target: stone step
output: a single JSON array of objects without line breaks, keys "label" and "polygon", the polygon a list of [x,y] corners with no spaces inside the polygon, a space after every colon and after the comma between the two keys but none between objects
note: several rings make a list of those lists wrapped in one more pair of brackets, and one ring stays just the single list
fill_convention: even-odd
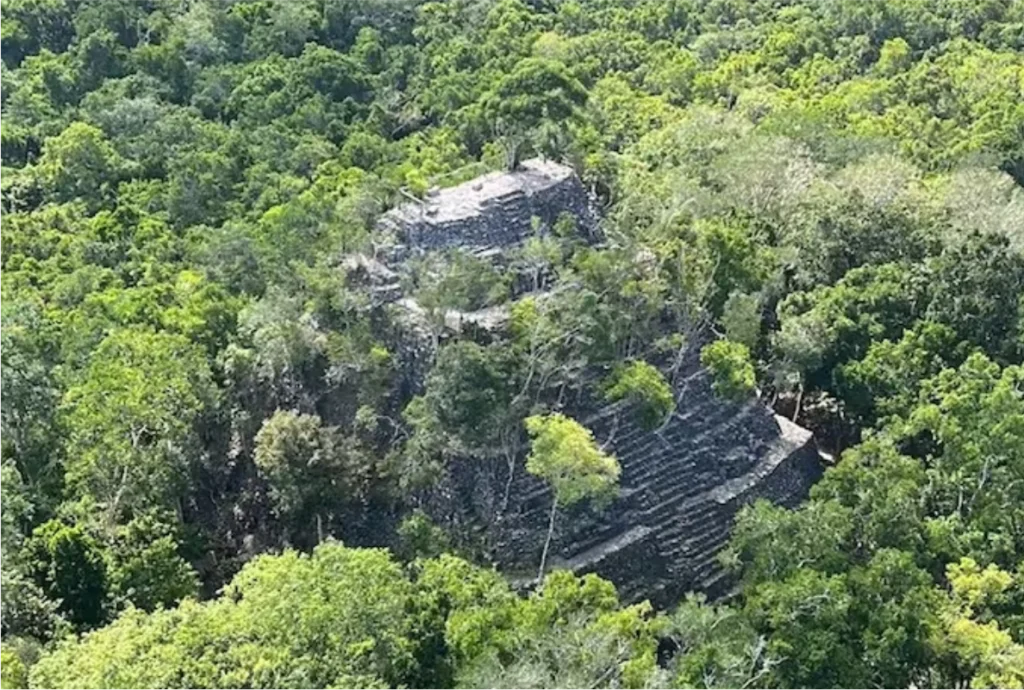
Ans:
[{"label": "stone step", "polygon": [[581,537],[559,546],[559,555],[565,559],[570,559],[612,540],[623,532],[623,526],[619,524],[610,524],[589,530]]},{"label": "stone step", "polygon": [[692,537],[683,540],[681,552],[688,558],[699,560],[710,554],[715,554],[723,548],[728,540],[730,529],[728,523],[720,523],[709,525],[701,530],[695,530]]},{"label": "stone step", "polygon": [[642,486],[649,489],[655,493],[659,493],[667,486],[671,486],[671,481],[667,478],[669,474],[675,471],[677,467],[685,467],[689,464],[679,463],[675,465],[664,463],[653,464],[653,462],[650,466],[637,473],[624,474],[628,483],[635,486]]},{"label": "stone step", "polygon": [[619,461],[624,472],[631,472],[640,473],[648,470],[652,467],[656,467],[662,463],[666,453],[673,449],[669,446],[664,446],[659,442],[651,441],[633,445],[624,452],[613,452]]},{"label": "stone step", "polygon": [[715,424],[703,430],[697,435],[690,437],[689,442],[694,448],[709,437],[726,441],[733,441],[732,431],[738,428],[742,429],[756,412],[751,405],[746,405],[737,414],[721,415]]},{"label": "stone step", "polygon": [[716,552],[697,562],[693,569],[694,577],[694,581],[700,583],[701,589],[710,589],[712,581],[724,575],[728,575],[724,567],[719,563]]},{"label": "stone step", "polygon": [[657,503],[648,507],[643,513],[645,519],[650,524],[662,524],[671,516],[679,514],[679,512],[689,509],[688,503],[701,494],[701,492],[696,492],[691,495],[681,494],[661,500]]},{"label": "stone step", "polygon": [[631,424],[627,426],[621,422],[616,432],[615,438],[612,444],[613,450],[619,448],[627,448],[643,440],[650,435],[650,432],[636,425]]},{"label": "stone step", "polygon": [[717,405],[707,401],[678,414],[661,434],[667,439],[684,438],[706,429],[713,428],[735,416],[737,411],[726,405]]},{"label": "stone step", "polygon": [[671,500],[684,501],[707,491],[710,487],[705,474],[699,471],[698,467],[681,465],[676,468],[671,468],[661,473],[655,483],[651,484],[650,488],[657,498],[658,503],[663,503]]},{"label": "stone step", "polygon": [[676,412],[676,416],[672,425],[687,430],[713,425],[715,420],[728,419],[736,414],[735,405],[723,404],[710,394],[703,398],[690,398],[681,402]]},{"label": "stone step", "polygon": [[685,540],[692,541],[704,535],[728,530],[728,521],[723,520],[721,515],[716,512],[692,512],[684,509],[685,513],[679,520],[672,523],[662,523],[661,536],[667,541],[671,541],[679,537]]}]

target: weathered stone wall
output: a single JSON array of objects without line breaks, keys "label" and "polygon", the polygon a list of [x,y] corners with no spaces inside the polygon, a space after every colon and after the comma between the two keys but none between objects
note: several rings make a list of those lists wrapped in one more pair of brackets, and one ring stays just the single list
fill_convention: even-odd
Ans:
[{"label": "weathered stone wall", "polygon": [[[550,565],[599,574],[615,582],[624,601],[648,598],[662,605],[673,604],[685,591],[697,589],[717,596],[731,584],[716,560],[729,535],[736,511],[759,496],[788,506],[799,502],[822,473],[821,462],[810,433],[774,415],[756,400],[740,404],[723,401],[713,392],[709,376],[699,363],[699,343],[694,343],[671,375],[677,403],[674,413],[656,430],[644,430],[633,421],[632,411],[622,404],[604,405],[599,401],[583,401],[564,411],[584,423],[603,447],[617,457],[622,468],[619,496],[606,508],[583,505],[558,513]],[[380,226],[397,241],[392,264],[410,254],[457,247],[476,252],[492,252],[515,246],[534,232],[533,217],[550,226],[561,213],[571,213],[584,236],[595,236],[595,217],[581,184],[569,168],[541,161],[529,161],[516,173],[495,173],[434,195],[423,205],[408,204],[385,215]],[[547,529],[552,494],[545,484],[525,472],[525,441],[518,450],[507,503],[504,498],[509,479],[507,459],[499,455],[453,460],[437,485],[419,497],[423,508],[463,541],[460,546],[482,561],[490,561],[523,586],[533,582]],[[406,394],[417,393],[433,355],[428,335],[417,331],[418,306],[406,297],[393,304],[406,314],[408,347],[402,358]],[[456,314],[453,330],[465,333],[466,325],[487,330],[502,319],[496,314]]]},{"label": "weathered stone wall", "polygon": [[[755,399],[740,405],[723,401],[713,392],[708,375],[692,356],[676,380],[677,409],[661,428],[648,432],[634,423],[630,409],[616,403],[589,415],[577,415],[622,465],[619,498],[602,510],[586,504],[558,514],[550,566],[598,573],[616,583],[624,600],[650,599],[670,605],[690,589],[721,595],[730,583],[716,558],[727,540],[736,511],[745,504],[761,497],[790,506],[801,501],[823,470],[810,433],[774,415]],[[459,461],[429,502],[435,517],[472,535],[477,553],[526,585],[534,576],[546,532],[551,496],[547,486],[524,471],[522,451],[507,508],[501,505],[507,471],[502,458],[479,458]]]},{"label": "weathered stone wall", "polygon": [[379,222],[380,228],[394,236],[396,244],[395,258],[402,259],[411,252],[438,251],[457,247],[471,251],[495,247],[506,247],[519,244],[534,232],[534,218],[538,218],[543,228],[549,228],[562,212],[574,216],[581,231],[589,235],[596,231],[596,217],[586,193],[572,169],[549,161],[534,159],[522,163],[521,169],[511,173],[493,173],[469,182],[428,195],[421,203],[407,203],[385,214]]}]

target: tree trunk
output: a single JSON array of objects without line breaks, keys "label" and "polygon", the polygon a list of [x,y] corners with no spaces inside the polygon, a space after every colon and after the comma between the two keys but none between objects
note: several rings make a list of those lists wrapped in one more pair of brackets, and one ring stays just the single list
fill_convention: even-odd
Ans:
[{"label": "tree trunk", "polygon": [[793,413],[792,420],[796,424],[801,411],[802,402],[804,394],[804,387],[802,382],[799,386],[798,391],[797,397],[795,403],[795,408]]},{"label": "tree trunk", "polygon": [[547,534],[541,557],[538,575],[538,586],[542,585],[546,564],[547,558],[553,535],[554,526],[557,508],[557,501],[553,498]]},{"label": "tree trunk", "polygon": [[507,510],[510,499],[510,494],[514,479],[515,463],[515,455],[507,453],[506,457],[508,473],[503,496],[501,512],[503,516]]}]

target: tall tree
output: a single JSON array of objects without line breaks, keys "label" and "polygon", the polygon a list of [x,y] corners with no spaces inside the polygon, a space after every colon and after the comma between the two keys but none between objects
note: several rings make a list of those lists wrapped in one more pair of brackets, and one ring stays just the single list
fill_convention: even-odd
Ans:
[{"label": "tall tree", "polygon": [[345,505],[355,503],[363,494],[373,468],[370,460],[354,439],[345,437],[338,428],[324,425],[319,416],[279,410],[264,421],[255,439],[254,461],[261,474],[266,477],[276,515],[290,526],[307,524],[311,516],[315,522],[316,544],[324,539],[325,518],[329,527],[331,520]]},{"label": "tall tree", "polygon": [[552,502],[547,532],[538,570],[538,582],[542,582],[555,525],[555,518],[558,508],[572,506],[586,499],[601,503],[610,501],[616,493],[621,470],[616,458],[604,453],[597,445],[591,432],[577,422],[559,413],[526,417],[525,425],[532,440],[526,466],[528,472],[548,482],[552,492]]},{"label": "tall tree", "polygon": [[91,357],[83,379],[67,391],[62,404],[68,431],[68,483],[75,495],[96,503],[111,524],[158,505],[180,513],[191,470],[202,460],[202,438],[204,415],[213,410],[217,394],[204,353],[183,337],[136,327],[114,331],[102,341]]},{"label": "tall tree", "polygon": [[505,149],[507,170],[518,168],[524,145],[531,141],[538,142],[542,129],[561,128],[578,113],[578,109],[586,102],[587,93],[580,83],[573,77],[564,64],[543,58],[526,58],[520,62],[483,97],[482,106],[484,114]]}]

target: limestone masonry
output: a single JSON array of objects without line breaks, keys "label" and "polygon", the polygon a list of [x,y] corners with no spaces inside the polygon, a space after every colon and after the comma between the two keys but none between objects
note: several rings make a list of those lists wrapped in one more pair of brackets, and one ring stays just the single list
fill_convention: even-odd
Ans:
[{"label": "limestone masonry", "polygon": [[517,244],[533,232],[534,218],[550,226],[561,213],[567,213],[576,218],[581,228],[588,231],[595,226],[595,217],[584,189],[571,168],[549,161],[533,159],[522,163],[521,168],[512,173],[494,172],[465,183],[430,194],[421,202],[409,202],[392,210],[381,218],[378,229],[393,234],[400,250],[421,251],[447,249],[457,247],[472,251]]},{"label": "limestone masonry", "polygon": [[[823,470],[811,433],[772,412],[755,399],[742,404],[726,402],[714,394],[709,376],[699,363],[699,343],[694,343],[668,374],[675,390],[676,410],[657,431],[646,431],[634,423],[630,409],[622,404],[604,405],[593,400],[566,411],[592,430],[598,442],[617,457],[622,467],[619,497],[601,511],[585,505],[558,516],[551,567],[567,567],[579,572],[595,572],[615,582],[625,602],[648,598],[667,604],[689,590],[704,590],[714,597],[726,592],[730,582],[715,558],[727,540],[735,512],[744,504],[761,497],[789,506],[801,501]],[[393,279],[407,255],[456,247],[480,254],[516,246],[538,228],[550,227],[561,213],[570,213],[584,236],[596,234],[597,215],[572,169],[549,161],[530,160],[514,173],[493,173],[431,195],[421,203],[409,202],[383,215],[378,229],[393,242],[385,265],[364,258],[362,269],[376,281],[379,293],[415,316],[417,304],[402,297]],[[453,462],[445,478],[422,501],[436,521],[460,528],[455,532],[475,535],[468,547],[526,585],[534,576],[546,531],[551,497],[547,486],[524,471],[525,446],[521,451],[507,507],[501,509],[507,478],[504,462],[495,458],[466,458]],[[450,314],[446,321],[454,331],[466,324],[500,329],[501,308],[493,308],[486,314]],[[422,373],[423,354],[414,369]]]}]

